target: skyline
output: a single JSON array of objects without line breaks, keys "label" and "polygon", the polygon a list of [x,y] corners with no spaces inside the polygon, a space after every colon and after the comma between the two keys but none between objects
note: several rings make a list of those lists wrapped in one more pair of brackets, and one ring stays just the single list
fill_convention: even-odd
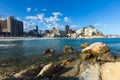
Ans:
[{"label": "skyline", "polygon": [[25,23],[24,26],[25,32],[36,27],[34,26],[39,26],[39,29],[43,30],[48,29],[52,29],[53,27],[57,27],[62,30],[64,30],[64,26],[66,25],[70,25],[70,29],[71,27],[73,30],[81,28],[86,26],[91,25],[95,26],[95,28],[101,31],[105,34],[120,34],[119,30],[120,30],[120,8],[120,1],[118,0],[79,0],[65,0],[67,1],[61,0],[39,0],[34,0],[28,1],[30,0],[23,1],[25,0],[15,0],[10,2],[9,0],[4,0],[0,1],[0,19],[5,19],[7,15],[8,16],[14,16],[17,18],[15,19],[21,20]]}]

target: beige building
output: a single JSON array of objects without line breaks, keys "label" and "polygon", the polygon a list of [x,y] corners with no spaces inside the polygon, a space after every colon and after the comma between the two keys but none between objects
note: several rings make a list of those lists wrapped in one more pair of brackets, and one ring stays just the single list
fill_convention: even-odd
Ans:
[{"label": "beige building", "polygon": [[5,20],[0,20],[0,35],[5,36],[23,36],[23,22],[21,21],[17,21],[19,20],[13,19],[15,18],[10,16]]}]

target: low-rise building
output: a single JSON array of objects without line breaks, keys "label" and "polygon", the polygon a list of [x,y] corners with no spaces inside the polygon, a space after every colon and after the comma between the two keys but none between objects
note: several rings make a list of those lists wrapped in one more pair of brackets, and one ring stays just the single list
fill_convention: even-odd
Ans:
[{"label": "low-rise building", "polygon": [[31,30],[28,32],[29,36],[37,37],[41,36],[40,35],[38,31],[38,26],[36,26],[36,29]]},{"label": "low-rise building", "polygon": [[50,32],[55,35],[53,36],[55,37],[60,37],[60,30],[55,28],[54,27],[52,31]]},{"label": "low-rise building", "polygon": [[71,38],[77,38],[77,34],[76,33],[72,33],[70,34]]},{"label": "low-rise building", "polygon": [[60,34],[60,30],[55,28],[52,29],[54,30],[48,31],[50,30],[45,30],[44,38],[45,37],[50,37],[51,38],[56,37],[60,37],[61,35]]}]

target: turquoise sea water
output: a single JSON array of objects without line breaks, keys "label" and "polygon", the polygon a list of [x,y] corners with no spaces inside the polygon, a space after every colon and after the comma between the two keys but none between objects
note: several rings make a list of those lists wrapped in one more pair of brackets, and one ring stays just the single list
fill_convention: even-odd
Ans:
[{"label": "turquoise sea water", "polygon": [[57,54],[61,54],[61,52],[63,48],[65,45],[69,45],[73,47],[75,49],[73,50],[80,51],[82,50],[79,47],[80,45],[84,43],[88,43],[90,44],[96,42],[102,42],[106,44],[110,47],[112,54],[119,56],[120,56],[120,38],[114,38],[98,39],[74,39],[56,38],[54,39],[39,39],[29,40],[25,40],[9,41],[0,41],[0,61],[6,59],[15,58],[24,59],[23,57],[31,56],[40,55],[41,55],[44,50],[48,48],[52,48],[55,49],[56,53]]}]

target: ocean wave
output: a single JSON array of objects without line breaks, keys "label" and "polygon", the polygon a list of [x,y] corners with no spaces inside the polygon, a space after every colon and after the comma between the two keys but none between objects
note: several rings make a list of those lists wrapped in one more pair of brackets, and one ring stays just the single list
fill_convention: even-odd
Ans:
[{"label": "ocean wave", "polygon": [[107,44],[111,47],[120,47],[120,43],[111,43],[113,44]]},{"label": "ocean wave", "polygon": [[120,56],[120,51],[116,50],[111,50],[111,52],[113,55]]},{"label": "ocean wave", "polygon": [[0,47],[11,47],[17,45],[15,44],[0,44]]}]

